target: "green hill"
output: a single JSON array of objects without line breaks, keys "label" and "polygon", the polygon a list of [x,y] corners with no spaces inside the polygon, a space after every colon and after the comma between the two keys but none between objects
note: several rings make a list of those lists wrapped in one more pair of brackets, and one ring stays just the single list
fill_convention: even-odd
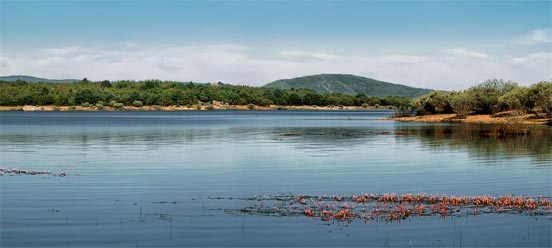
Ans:
[{"label": "green hill", "polygon": [[31,76],[21,75],[12,75],[10,76],[0,76],[0,81],[15,81],[19,80],[22,81],[35,83],[39,82],[60,83],[69,82],[73,82],[82,81],[78,79],[48,79],[35,77]]},{"label": "green hill", "polygon": [[429,89],[416,88],[403,85],[390,83],[353,75],[343,74],[318,74],[320,75],[315,75],[286,79],[278,80],[265,85],[264,87],[287,89],[296,88],[305,88],[314,90],[321,93],[342,93],[354,95],[359,94],[364,94],[368,96],[394,96],[415,97],[423,95],[433,91]]}]

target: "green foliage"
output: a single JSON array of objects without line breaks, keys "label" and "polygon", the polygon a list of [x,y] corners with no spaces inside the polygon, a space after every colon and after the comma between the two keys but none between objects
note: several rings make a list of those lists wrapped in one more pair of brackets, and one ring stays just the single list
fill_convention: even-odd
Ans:
[{"label": "green foliage", "polygon": [[101,82],[100,86],[103,88],[111,88],[112,86],[110,82],[111,81],[105,80]]},{"label": "green foliage", "polygon": [[[429,93],[432,90],[410,87],[376,80],[368,78],[344,74],[321,74],[317,75],[307,76],[290,79],[286,79],[275,81],[264,86],[265,87],[284,89],[310,89],[318,93],[338,93],[354,95],[360,94],[364,94],[372,96],[381,96],[379,97],[394,95],[394,96],[415,97]],[[311,105],[313,104],[305,103],[307,105]]]},{"label": "green foliage", "polygon": [[518,87],[506,93],[498,98],[498,103],[499,109],[504,110],[517,110],[521,111],[525,113],[528,112],[536,106],[530,95],[530,89],[523,87]]},{"label": "green foliage", "polygon": [[449,100],[448,101],[452,109],[459,117],[464,118],[471,112],[474,107],[474,102],[471,96],[467,94],[463,93],[456,93],[458,94],[453,94],[451,95]]},{"label": "green foliage", "polygon": [[533,85],[529,89],[529,93],[530,101],[537,107],[538,107],[550,117],[552,117],[552,82],[548,81],[543,81]]},{"label": "green foliage", "polygon": [[431,93],[418,98],[414,101],[414,105],[417,110],[420,114],[431,114],[448,113],[452,113],[452,108],[449,102],[450,98],[450,93],[439,91],[435,91]]},{"label": "green foliage", "polygon": [[499,111],[506,111],[515,110],[516,112],[527,113],[532,111],[536,113],[543,112],[552,117],[552,82],[540,82],[529,87],[522,87],[513,82],[498,80],[489,80],[462,92],[455,92],[449,93],[436,91],[421,97],[414,100],[414,105],[418,114],[456,113],[460,117],[464,117],[473,112],[481,114],[493,114]]},{"label": "green foliage", "polygon": [[170,82],[164,82],[152,80],[138,82],[132,81],[101,82],[47,83],[29,83],[21,81],[15,82],[0,81],[0,105],[10,106],[33,105],[53,105],[66,106],[87,104],[93,106],[101,102],[113,107],[117,103],[124,104],[120,107],[134,105],[134,101],[140,101],[144,105],[172,106],[177,105],[181,106],[194,105],[199,101],[204,102],[220,101],[233,105],[244,105],[251,104],[258,106],[278,105],[282,106],[291,105],[309,105],[326,106],[330,105],[361,106],[365,104],[374,105],[379,104],[383,106],[390,105],[398,107],[410,104],[411,99],[397,96],[378,97],[368,96],[361,94],[353,95],[338,93],[320,93],[307,89],[280,89],[259,87],[225,85],[221,84],[214,86],[206,84]]},{"label": "green foliage", "polygon": [[509,81],[505,82],[503,80],[491,79],[493,80],[488,80],[476,86],[472,87],[465,92],[470,95],[473,99],[475,106],[475,111],[482,114],[493,114],[500,110],[501,110],[498,101],[501,96],[513,90],[518,87],[517,84]]},{"label": "green foliage", "polygon": [[116,109],[123,109],[124,108],[124,104],[122,103],[114,103],[112,106]]},{"label": "green foliage", "polygon": [[247,106],[249,110],[254,110],[255,109],[255,105],[253,104],[248,104],[248,106]]},{"label": "green foliage", "polygon": [[138,100],[134,100],[132,103],[133,106],[136,107],[141,107],[143,106],[143,102]]}]

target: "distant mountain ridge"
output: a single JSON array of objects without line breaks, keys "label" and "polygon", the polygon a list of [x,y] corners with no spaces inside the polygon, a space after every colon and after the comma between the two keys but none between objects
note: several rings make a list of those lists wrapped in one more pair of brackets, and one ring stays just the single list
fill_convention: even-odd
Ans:
[{"label": "distant mountain ridge", "polygon": [[368,96],[393,96],[416,97],[426,94],[432,91],[431,89],[416,88],[403,85],[386,82],[364,77],[347,74],[319,74],[317,75],[313,75],[287,79],[278,80],[267,84],[262,87],[266,87],[286,89],[297,88],[304,88],[311,89],[320,93],[340,93],[356,95],[357,94],[364,94]]},{"label": "distant mountain ridge", "polygon": [[82,81],[79,79],[49,79],[36,77],[24,75],[11,75],[9,76],[0,76],[0,80],[3,81],[15,81],[20,80],[22,81],[35,83],[38,82],[62,83],[67,82],[73,82]]}]

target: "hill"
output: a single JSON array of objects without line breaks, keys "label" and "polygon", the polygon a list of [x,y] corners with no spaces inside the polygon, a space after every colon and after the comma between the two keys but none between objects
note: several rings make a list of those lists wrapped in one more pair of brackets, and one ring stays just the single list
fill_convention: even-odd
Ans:
[{"label": "hill", "polygon": [[380,81],[374,79],[345,74],[321,74],[317,75],[306,76],[289,79],[278,80],[265,85],[264,87],[287,89],[296,88],[305,88],[314,90],[320,93],[342,93],[354,95],[359,94],[364,94],[368,96],[392,96],[415,97],[427,94],[433,90],[428,89],[416,88],[403,85]]},{"label": "hill", "polygon": [[31,76],[21,75],[12,75],[10,76],[0,76],[0,80],[3,81],[15,81],[20,80],[22,81],[35,83],[40,82],[58,83],[71,82],[82,81],[78,79],[52,79],[40,78]]}]

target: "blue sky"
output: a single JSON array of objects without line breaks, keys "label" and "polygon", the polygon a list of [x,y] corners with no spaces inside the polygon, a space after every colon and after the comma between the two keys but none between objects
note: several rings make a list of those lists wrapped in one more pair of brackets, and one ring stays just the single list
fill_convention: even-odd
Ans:
[{"label": "blue sky", "polygon": [[320,73],[350,73],[410,85],[446,89],[461,89],[489,78],[505,78],[525,84],[552,79],[552,1],[268,1],[14,1],[0,0],[0,74],[29,74],[51,78],[70,77],[99,79],[135,79],[156,78],[170,80],[218,81],[240,84],[259,85],[275,79]]}]

